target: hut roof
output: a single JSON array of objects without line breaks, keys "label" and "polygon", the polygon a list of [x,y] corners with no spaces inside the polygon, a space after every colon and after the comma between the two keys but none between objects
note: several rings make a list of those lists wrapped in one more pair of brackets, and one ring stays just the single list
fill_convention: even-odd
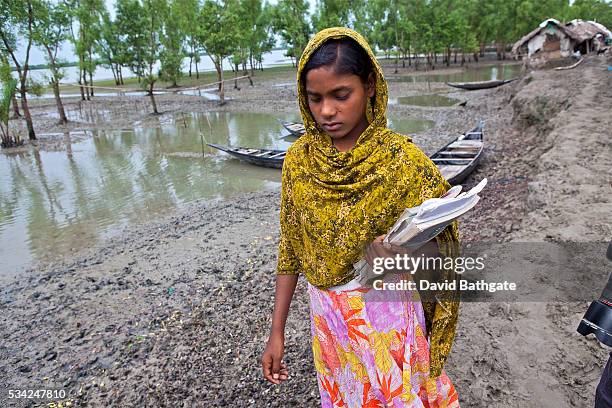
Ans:
[{"label": "hut roof", "polygon": [[578,43],[588,40],[595,38],[599,33],[605,37],[612,37],[612,33],[604,26],[600,24],[593,21],[573,20],[566,24],[566,28],[568,28],[577,38]]},{"label": "hut roof", "polygon": [[578,43],[595,38],[599,33],[605,37],[612,37],[612,32],[603,25],[593,21],[585,21],[577,19],[571,21],[565,25],[561,24],[558,20],[550,18],[540,23],[538,27],[523,37],[513,45],[512,53],[516,55],[519,49],[548,26],[548,24],[553,24],[563,33]]},{"label": "hut roof", "polygon": [[518,41],[513,45],[512,52],[514,54],[518,54],[519,48],[528,42],[537,35],[543,30],[550,24],[552,24],[556,26],[558,30],[562,32],[569,37],[575,40],[579,39],[577,35],[567,28],[561,24],[558,20],[550,18],[546,20],[539,24],[539,26],[529,33],[524,36]]}]

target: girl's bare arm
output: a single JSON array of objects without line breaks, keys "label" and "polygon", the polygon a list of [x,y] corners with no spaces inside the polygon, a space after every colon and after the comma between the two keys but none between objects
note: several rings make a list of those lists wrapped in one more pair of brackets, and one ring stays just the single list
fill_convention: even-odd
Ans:
[{"label": "girl's bare arm", "polygon": [[272,383],[277,384],[288,378],[288,372],[286,367],[282,360],[284,352],[284,338],[285,326],[291,302],[297,283],[298,275],[283,275],[281,274],[276,276],[275,300],[272,321],[271,333],[261,359],[263,372],[265,378]]},{"label": "girl's bare arm", "polygon": [[284,331],[289,309],[297,283],[299,275],[277,275],[276,279],[275,302],[272,321],[272,327],[271,334],[284,336]]}]

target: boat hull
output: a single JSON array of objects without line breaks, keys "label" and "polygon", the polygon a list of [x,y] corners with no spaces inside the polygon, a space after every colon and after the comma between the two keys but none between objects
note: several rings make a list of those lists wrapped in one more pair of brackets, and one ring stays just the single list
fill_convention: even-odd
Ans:
[{"label": "boat hull", "polygon": [[449,86],[461,89],[468,90],[474,90],[487,89],[494,88],[499,86],[504,85],[516,80],[518,78],[513,78],[506,80],[497,80],[476,82],[458,83],[445,83]]}]

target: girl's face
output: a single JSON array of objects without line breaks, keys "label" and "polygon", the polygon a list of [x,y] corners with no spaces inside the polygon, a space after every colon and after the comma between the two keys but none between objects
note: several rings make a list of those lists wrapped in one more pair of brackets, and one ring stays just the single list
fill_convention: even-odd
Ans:
[{"label": "girl's face", "polygon": [[359,136],[368,126],[366,111],[367,98],[374,96],[375,92],[375,86],[374,75],[372,74],[365,85],[359,76],[352,74],[336,74],[331,66],[323,66],[309,71],[306,76],[306,90],[309,108],[316,121],[334,141],[337,146],[339,141],[345,145],[349,143],[349,148],[353,146]]}]

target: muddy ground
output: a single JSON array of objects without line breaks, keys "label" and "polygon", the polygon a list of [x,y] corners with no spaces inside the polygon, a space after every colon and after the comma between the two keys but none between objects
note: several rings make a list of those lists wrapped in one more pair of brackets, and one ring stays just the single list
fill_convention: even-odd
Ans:
[{"label": "muddy ground", "polygon": [[[53,387],[65,389],[73,406],[317,407],[318,396],[310,348],[308,310],[304,279],[300,280],[287,325],[286,358],[291,378],[279,387],[263,382],[258,362],[268,334],[272,309],[278,226],[279,196],[276,192],[249,193],[234,199],[193,202],[172,216],[126,230],[107,241],[63,262],[38,266],[18,280],[3,283],[1,299],[0,389]],[[479,206],[461,221],[462,240],[527,241],[557,240],[606,241],[612,237],[610,187],[612,76],[606,69],[612,60],[595,56],[571,71],[534,71],[509,86],[489,90],[448,94],[468,102],[465,107],[429,108],[394,106],[390,108],[436,120],[436,128],[417,136],[426,150],[432,132],[453,135],[480,119],[486,120],[486,155],[478,170],[465,182],[468,186],[486,176],[490,183]],[[589,302],[463,303],[454,347],[446,369],[457,387],[462,407],[590,407],[608,351],[592,338],[581,337],[574,331]],[[295,111],[295,89],[256,82],[256,87],[227,92],[234,99],[224,110]],[[212,108],[188,97],[171,95],[158,98],[162,112]],[[39,128],[51,133],[62,131],[48,117],[54,106],[35,107]],[[111,107],[126,112],[122,127],[151,118],[129,114],[134,99],[125,98]],[[391,94],[423,93],[427,84],[390,83]],[[28,406],[23,402],[0,400],[2,406]],[[93,103],[109,109],[109,102],[102,98]],[[438,83],[434,88],[445,93],[449,89]],[[278,84],[293,80],[290,76],[277,79]],[[38,143],[55,144],[52,136]],[[72,122],[67,130],[84,126]]]}]

